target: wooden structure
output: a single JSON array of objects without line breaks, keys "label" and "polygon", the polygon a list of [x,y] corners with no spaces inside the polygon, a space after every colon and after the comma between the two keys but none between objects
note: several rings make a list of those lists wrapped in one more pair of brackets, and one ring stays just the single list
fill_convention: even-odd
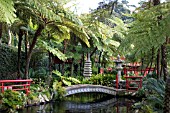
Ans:
[{"label": "wooden structure", "polygon": [[20,91],[21,90],[25,91],[25,92],[27,96],[30,91],[30,85],[32,81],[33,80],[28,79],[26,80],[0,80],[0,87],[2,94],[5,90],[10,89],[16,91]]},{"label": "wooden structure", "polygon": [[140,88],[142,88],[142,82],[143,76],[125,76],[126,80],[126,90],[129,91],[136,91]]}]

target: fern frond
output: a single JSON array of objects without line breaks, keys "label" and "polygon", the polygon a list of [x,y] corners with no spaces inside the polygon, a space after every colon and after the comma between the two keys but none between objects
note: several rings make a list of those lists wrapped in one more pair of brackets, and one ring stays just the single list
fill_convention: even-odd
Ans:
[{"label": "fern frond", "polygon": [[0,22],[7,22],[9,24],[13,23],[15,21],[16,17],[15,13],[14,4],[12,0],[0,0],[0,9],[1,13],[0,14]]}]

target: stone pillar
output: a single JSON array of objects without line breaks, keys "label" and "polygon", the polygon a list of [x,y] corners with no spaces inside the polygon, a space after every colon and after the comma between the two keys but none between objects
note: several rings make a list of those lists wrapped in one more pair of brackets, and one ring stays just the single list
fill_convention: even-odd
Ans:
[{"label": "stone pillar", "polygon": [[117,76],[116,83],[116,87],[119,88],[120,86],[121,76],[121,72],[123,68],[122,65],[124,61],[120,59],[120,56],[118,55],[116,60],[113,61],[116,63]]},{"label": "stone pillar", "polygon": [[90,78],[92,73],[91,65],[90,54],[89,52],[88,55],[86,62],[85,60],[84,69],[83,75],[86,77],[84,78]]},{"label": "stone pillar", "polygon": [[164,113],[170,113],[170,78],[167,78],[166,85],[165,93],[164,106]]},{"label": "stone pillar", "polygon": [[118,60],[113,61],[116,63],[116,67],[118,78],[118,84],[120,82],[121,78],[121,72],[123,68],[122,65],[124,61],[120,59],[120,56],[118,54],[117,59]]}]

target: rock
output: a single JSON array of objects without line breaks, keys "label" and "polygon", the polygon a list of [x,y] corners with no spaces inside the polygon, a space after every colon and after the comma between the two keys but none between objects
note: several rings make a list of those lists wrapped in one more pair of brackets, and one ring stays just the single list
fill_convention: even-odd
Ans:
[{"label": "rock", "polygon": [[44,99],[44,100],[48,102],[49,101],[48,97],[44,94],[45,95],[42,95]]},{"label": "rock", "polygon": [[44,104],[45,100],[41,94],[40,93],[38,97],[40,101],[40,103],[43,102]]}]

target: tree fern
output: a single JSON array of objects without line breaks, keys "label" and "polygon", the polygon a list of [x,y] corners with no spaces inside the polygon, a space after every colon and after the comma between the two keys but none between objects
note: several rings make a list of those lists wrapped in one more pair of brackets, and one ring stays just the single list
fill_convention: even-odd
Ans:
[{"label": "tree fern", "polygon": [[[130,30],[129,28],[128,34],[124,43],[123,42],[124,47],[129,47],[128,42],[132,42],[129,44],[133,44],[134,45],[136,50],[138,49],[142,49],[145,51],[150,51],[152,47],[157,48],[164,43],[166,38],[165,37],[170,35],[168,31],[168,30],[170,26],[168,22],[168,21],[170,18],[170,13],[169,15],[170,7],[169,9],[170,4],[168,3],[164,3],[157,6],[155,6],[147,10],[141,11],[136,14],[135,14],[132,16],[136,19],[135,20],[130,26]],[[160,16],[162,16],[162,20],[158,20],[159,15]]]},{"label": "tree fern", "polygon": [[0,12],[1,10],[0,17],[0,22],[2,22],[13,23],[16,17],[15,13],[14,4],[12,0],[0,0]]}]

